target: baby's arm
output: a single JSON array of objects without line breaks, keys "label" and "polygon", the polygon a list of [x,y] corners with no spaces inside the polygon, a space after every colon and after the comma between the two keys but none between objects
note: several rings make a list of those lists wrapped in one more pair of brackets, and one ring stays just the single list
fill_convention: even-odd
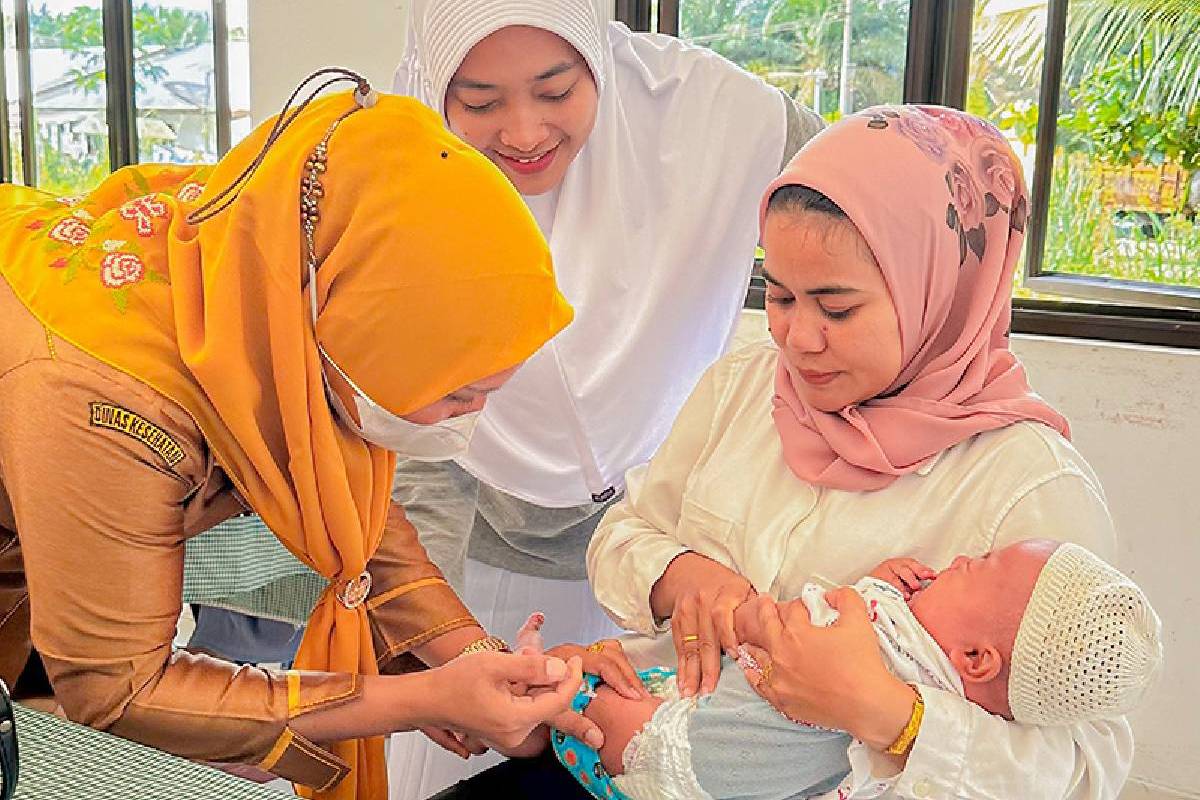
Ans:
[{"label": "baby's arm", "polygon": [[896,558],[885,560],[869,573],[869,576],[883,581],[891,585],[903,593],[905,600],[910,599],[912,594],[920,589],[923,581],[933,579],[938,573],[914,558]]}]

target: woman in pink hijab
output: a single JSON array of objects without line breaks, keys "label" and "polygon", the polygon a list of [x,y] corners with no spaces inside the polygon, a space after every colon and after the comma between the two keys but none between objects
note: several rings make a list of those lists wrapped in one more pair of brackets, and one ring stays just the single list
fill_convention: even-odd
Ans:
[{"label": "woman in pink hijab", "polygon": [[763,196],[761,218],[770,341],[755,344],[722,358],[703,377],[653,460],[628,472],[628,494],[603,519],[588,552],[589,575],[600,603],[626,628],[653,638],[625,647],[641,667],[678,658],[680,690],[684,695],[711,692],[728,654],[744,643],[759,647],[761,669],[750,676],[760,694],[790,717],[850,732],[879,753],[879,773],[903,773],[885,797],[1043,798],[1047,800],[1115,798],[1129,770],[1133,741],[1125,719],[1035,729],[1005,721],[948,692],[907,686],[886,671],[862,601],[851,591],[831,593],[843,614],[834,627],[818,629],[762,600],[756,622],[735,631],[733,611],[756,595],[790,600],[807,581],[848,584],[888,557],[911,556],[941,570],[959,553],[977,555],[1034,536],[1075,542],[1112,561],[1116,536],[1096,475],[1069,442],[1067,421],[1033,392],[1008,340],[1013,274],[1024,240],[1029,202],[1017,159],[1000,133],[987,123],[951,109],[907,106],[872,108],[840,121],[805,146]]}]

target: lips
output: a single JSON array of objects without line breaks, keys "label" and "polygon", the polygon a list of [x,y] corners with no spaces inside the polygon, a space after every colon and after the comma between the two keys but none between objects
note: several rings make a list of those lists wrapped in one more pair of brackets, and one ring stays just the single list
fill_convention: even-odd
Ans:
[{"label": "lips", "polygon": [[823,372],[808,370],[799,370],[798,374],[805,383],[815,386],[823,386],[833,381],[840,373],[838,372]]},{"label": "lips", "polygon": [[515,157],[496,151],[498,156],[505,165],[518,174],[526,175],[540,173],[549,167],[555,159],[559,145],[537,156],[529,156]]}]

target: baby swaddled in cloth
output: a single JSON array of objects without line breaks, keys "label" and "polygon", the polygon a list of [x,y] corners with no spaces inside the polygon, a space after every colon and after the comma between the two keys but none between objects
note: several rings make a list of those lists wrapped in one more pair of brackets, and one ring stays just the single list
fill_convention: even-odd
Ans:
[{"label": "baby swaddled in cloth", "polygon": [[[994,714],[1030,725],[1063,725],[1125,714],[1139,702],[1162,664],[1161,623],[1140,589],[1125,576],[1081,546],[1031,538],[976,558],[960,556],[938,574],[912,559],[887,560],[854,586],[866,602],[887,667],[905,682],[957,692]],[[679,697],[671,669],[656,669],[639,672],[652,697],[639,701],[620,696],[590,675],[575,703],[606,735],[601,752],[574,738],[552,730],[551,743],[559,759],[595,797],[635,800],[688,800],[818,798],[833,800],[877,797],[890,787],[867,747],[846,734],[788,720],[754,692],[741,669],[727,658],[715,693],[702,699]],[[825,588],[809,583],[795,602],[804,603],[815,625],[830,625],[838,615],[824,600]],[[742,666],[757,668],[742,650]]]}]

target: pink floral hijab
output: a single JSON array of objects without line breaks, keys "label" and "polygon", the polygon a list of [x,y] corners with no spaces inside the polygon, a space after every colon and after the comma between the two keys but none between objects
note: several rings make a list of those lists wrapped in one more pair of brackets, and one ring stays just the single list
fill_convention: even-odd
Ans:
[{"label": "pink floral hijab", "polygon": [[812,484],[850,491],[875,491],[916,470],[948,448],[975,435],[1026,420],[1042,422],[1068,437],[1068,422],[1031,390],[1022,366],[1008,346],[1013,272],[1021,253],[1028,214],[1028,197],[1017,158],[998,130],[982,120],[953,109],[924,106],[874,107],[839,121],[805,145],[767,190],[761,204],[760,223],[772,192],[785,185],[803,185],[824,193],[841,207],[866,239],[887,282],[899,321],[903,368],[893,385],[881,395],[831,414],[810,408],[795,390],[796,380],[781,355],[777,369],[773,415],[783,446],[784,459],[795,475]]}]

